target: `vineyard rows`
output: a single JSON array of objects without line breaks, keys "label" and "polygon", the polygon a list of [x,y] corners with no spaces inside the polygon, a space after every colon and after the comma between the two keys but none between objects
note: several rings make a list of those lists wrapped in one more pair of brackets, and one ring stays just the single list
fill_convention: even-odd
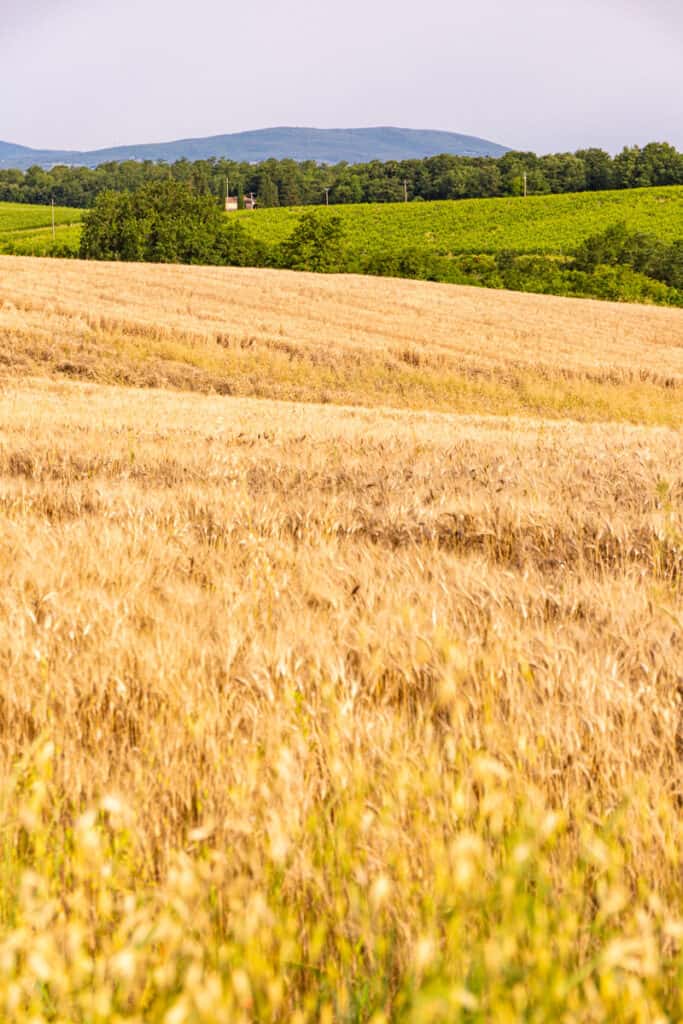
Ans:
[{"label": "vineyard rows", "polygon": [[[328,212],[341,218],[346,246],[360,257],[414,250],[443,254],[494,253],[509,250],[519,253],[562,254],[571,253],[582,240],[621,220],[630,228],[654,234],[666,242],[683,237],[683,186],[537,197],[336,206]],[[0,251],[38,255],[47,254],[52,248],[51,207],[0,203]],[[306,208],[273,208],[229,214],[255,238],[271,246],[279,245],[292,231]],[[79,223],[85,211],[61,207],[55,209],[57,247],[77,252],[80,235]]]},{"label": "vineyard rows", "polygon": [[[330,211],[341,218],[348,244],[356,253],[371,254],[418,249],[439,253],[494,253],[509,249],[522,253],[565,253],[573,251],[582,240],[617,222],[624,221],[632,229],[651,233],[668,242],[683,236],[683,186],[665,188],[514,198],[339,206]],[[276,245],[289,235],[304,209],[281,208],[233,213],[258,240]]]}]

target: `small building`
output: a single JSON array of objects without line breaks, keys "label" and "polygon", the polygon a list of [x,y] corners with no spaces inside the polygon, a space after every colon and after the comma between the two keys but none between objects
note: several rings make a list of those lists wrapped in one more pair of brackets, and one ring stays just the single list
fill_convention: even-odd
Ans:
[{"label": "small building", "polygon": [[[233,212],[239,210],[239,200],[238,196],[231,196],[228,194],[225,201],[225,208],[226,212]],[[252,210],[256,209],[257,201],[253,194],[243,196],[243,208],[246,210]]]}]

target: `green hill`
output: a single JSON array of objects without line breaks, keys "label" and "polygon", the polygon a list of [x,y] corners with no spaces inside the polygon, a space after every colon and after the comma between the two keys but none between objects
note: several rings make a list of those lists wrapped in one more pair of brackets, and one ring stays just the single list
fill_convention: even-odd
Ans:
[{"label": "green hill", "polygon": [[[348,242],[353,249],[366,254],[379,254],[415,249],[444,254],[496,253],[507,250],[523,253],[554,254],[561,255],[572,251],[587,237],[623,220],[630,229],[656,234],[662,241],[672,241],[683,236],[683,186],[531,197],[337,206],[330,208],[330,213],[341,217]],[[231,215],[247,228],[250,235],[267,244],[278,244],[288,236],[305,211],[303,207],[238,212]]]},{"label": "green hill", "polygon": [[80,240],[80,223],[86,211],[64,207],[55,207],[54,213],[55,223],[55,236],[53,241],[52,226],[52,208],[45,206],[10,203],[0,203],[0,253],[11,253],[25,255],[77,254]]},{"label": "green hill", "polygon": [[[339,218],[343,248],[338,267],[346,271],[540,293],[683,306],[683,241],[683,186],[529,197],[346,206],[336,206],[322,212]],[[250,239],[272,253],[294,230],[308,209],[281,208],[231,214]],[[584,241],[622,223],[628,233],[638,233],[638,259],[624,252],[582,267],[572,258]],[[643,251],[659,249],[658,259],[642,260]]]},{"label": "green hill", "polygon": [[[347,242],[353,250],[369,255],[403,251],[408,248],[438,253],[466,254],[497,253],[508,249],[515,252],[561,255],[571,251],[587,237],[617,222],[625,222],[631,229],[649,232],[668,242],[683,236],[683,186],[533,197],[382,204],[347,205],[330,208],[329,213],[341,217]],[[39,253],[50,240],[51,211],[49,207],[0,203],[0,246],[11,242],[23,251]],[[249,235],[268,245],[279,245],[291,232],[309,207],[240,211],[228,216],[246,227]],[[67,208],[55,208],[58,239],[77,238],[77,232],[65,232],[63,227],[77,225],[85,211]]]}]

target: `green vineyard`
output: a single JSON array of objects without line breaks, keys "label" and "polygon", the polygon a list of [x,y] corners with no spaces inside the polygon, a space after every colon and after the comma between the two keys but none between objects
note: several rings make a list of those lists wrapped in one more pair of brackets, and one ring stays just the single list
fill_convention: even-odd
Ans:
[{"label": "green vineyard", "polygon": [[80,241],[80,223],[85,211],[64,207],[55,207],[54,213],[55,225],[54,239],[52,229],[52,207],[12,203],[1,203],[0,208],[0,252],[22,255],[35,255],[64,254],[67,250],[77,255]]},{"label": "green vineyard", "polygon": [[[572,252],[585,238],[619,222],[625,222],[630,229],[654,234],[664,241],[672,241],[683,236],[683,186],[531,197],[336,206],[329,211],[341,218],[346,239],[353,250],[368,254],[394,252],[417,248],[436,253],[469,254],[492,254],[507,250],[528,254],[561,254]],[[269,245],[280,243],[289,235],[305,210],[300,207],[237,212],[231,215],[242,223],[255,238]]]},{"label": "green vineyard", "polygon": [[[403,251],[408,248],[437,253],[468,254],[494,254],[507,250],[527,254],[563,254],[572,252],[581,240],[618,222],[625,222],[630,229],[651,233],[668,242],[683,236],[683,186],[535,197],[335,206],[329,212],[341,218],[347,245],[360,255]],[[52,240],[50,207],[0,203],[0,248],[39,255],[48,251]],[[245,227],[251,236],[271,247],[279,244],[288,237],[308,207],[240,211],[229,216]],[[57,241],[78,248],[79,224],[85,211],[61,207],[55,210]]]}]

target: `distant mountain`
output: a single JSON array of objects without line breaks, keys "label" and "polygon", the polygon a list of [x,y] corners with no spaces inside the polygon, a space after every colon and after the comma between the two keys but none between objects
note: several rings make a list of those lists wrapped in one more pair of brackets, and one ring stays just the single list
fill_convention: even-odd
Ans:
[{"label": "distant mountain", "polygon": [[185,158],[189,160],[224,158],[240,161],[256,162],[271,158],[315,161],[321,163],[384,161],[427,157],[444,153],[466,156],[502,156],[508,148],[489,141],[470,136],[443,131],[419,130],[388,127],[345,129],[326,129],[279,127],[197,139],[188,139],[165,143],[124,146],[85,152],[73,151],[38,150],[0,141],[0,168],[26,169],[34,164],[48,168],[58,163],[92,167],[111,161],[144,160],[173,162]]}]

